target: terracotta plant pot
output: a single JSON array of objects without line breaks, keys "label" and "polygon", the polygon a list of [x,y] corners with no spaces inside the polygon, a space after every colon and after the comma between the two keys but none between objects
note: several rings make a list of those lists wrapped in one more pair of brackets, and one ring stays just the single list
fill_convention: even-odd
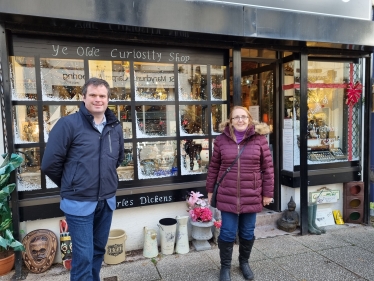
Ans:
[{"label": "terracotta plant pot", "polygon": [[14,253],[9,256],[5,258],[0,259],[0,276],[1,276],[5,275],[11,271],[14,265],[15,259],[15,255]]}]

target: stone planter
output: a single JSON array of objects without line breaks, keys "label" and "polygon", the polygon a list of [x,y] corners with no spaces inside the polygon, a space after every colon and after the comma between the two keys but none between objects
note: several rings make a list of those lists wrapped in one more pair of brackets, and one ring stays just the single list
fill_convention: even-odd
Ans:
[{"label": "stone planter", "polygon": [[199,251],[211,249],[211,245],[209,244],[208,240],[212,238],[213,234],[211,229],[214,224],[214,220],[213,220],[209,222],[195,222],[191,220],[190,221],[190,222],[192,226],[192,232],[191,234],[194,239],[192,243],[197,251]]}]

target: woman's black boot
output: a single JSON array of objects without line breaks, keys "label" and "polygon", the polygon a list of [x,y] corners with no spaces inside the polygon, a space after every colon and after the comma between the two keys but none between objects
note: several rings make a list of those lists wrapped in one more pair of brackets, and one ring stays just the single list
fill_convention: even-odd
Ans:
[{"label": "woman's black boot", "polygon": [[221,265],[220,274],[220,281],[231,281],[230,273],[232,257],[233,247],[234,242],[225,242],[219,239],[218,240],[218,245],[220,252],[220,261]]},{"label": "woman's black boot", "polygon": [[240,268],[242,272],[245,279],[248,280],[252,280],[254,279],[254,275],[250,267],[248,262],[251,252],[255,240],[255,236],[252,240],[246,240],[240,237],[239,238],[239,260]]}]

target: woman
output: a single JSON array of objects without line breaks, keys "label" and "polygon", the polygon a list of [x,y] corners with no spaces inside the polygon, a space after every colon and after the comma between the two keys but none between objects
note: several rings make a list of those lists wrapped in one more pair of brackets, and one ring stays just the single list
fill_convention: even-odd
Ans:
[{"label": "woman", "polygon": [[257,213],[262,211],[262,206],[268,205],[273,201],[274,179],[272,156],[265,135],[270,132],[268,125],[263,123],[254,122],[248,110],[240,106],[235,106],[230,115],[230,119],[223,124],[223,133],[215,139],[214,150],[209,167],[206,186],[208,194],[208,201],[210,202],[215,184],[235,159],[241,148],[245,145],[243,152],[237,161],[221,182],[217,196],[217,208],[221,211],[222,219],[222,224],[218,241],[221,262],[220,281],[231,281],[230,274],[233,246],[237,233],[239,234],[239,258],[240,268],[246,281],[255,278],[249,266],[248,262],[255,238],[254,233]]}]

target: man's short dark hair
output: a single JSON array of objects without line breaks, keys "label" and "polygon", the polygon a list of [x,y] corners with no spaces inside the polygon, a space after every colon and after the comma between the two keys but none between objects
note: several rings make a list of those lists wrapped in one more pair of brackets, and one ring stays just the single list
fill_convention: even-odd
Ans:
[{"label": "man's short dark hair", "polygon": [[82,94],[85,98],[86,97],[87,89],[88,87],[92,85],[92,86],[97,87],[102,85],[106,87],[108,94],[108,100],[110,96],[110,87],[107,81],[106,81],[102,79],[93,77],[89,79],[85,82],[85,83],[82,88]]}]

